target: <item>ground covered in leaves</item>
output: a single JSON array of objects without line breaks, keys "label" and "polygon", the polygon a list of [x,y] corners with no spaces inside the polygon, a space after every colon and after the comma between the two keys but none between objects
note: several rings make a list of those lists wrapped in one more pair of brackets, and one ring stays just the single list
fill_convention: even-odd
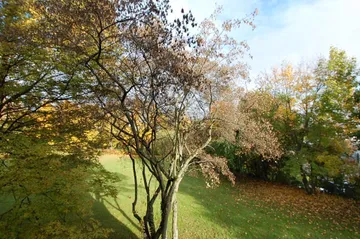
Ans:
[{"label": "ground covered in leaves", "polygon": [[[321,194],[313,196],[308,195],[299,189],[282,185],[247,179],[241,179],[235,187],[226,182],[214,189],[207,189],[203,178],[187,176],[181,186],[178,197],[179,203],[179,237],[183,239],[192,238],[312,238],[359,238],[360,226],[360,204],[352,200],[330,195]],[[111,216],[101,218],[103,214],[98,214],[103,225],[113,229],[112,238],[141,238],[140,227],[132,215],[131,210],[131,204],[133,200],[133,181],[130,161],[125,158],[120,159],[120,155],[104,155],[100,158],[106,168],[118,174],[120,180],[117,185],[119,192],[117,198],[106,198],[99,203],[106,207]],[[145,212],[145,204],[144,195],[139,196],[138,209],[140,213]],[[115,220],[126,226],[126,229],[117,227]]]},{"label": "ground covered in leaves", "polygon": [[322,193],[318,193],[314,195],[310,195],[306,193],[301,189],[289,186],[256,180],[250,179],[242,179],[236,187],[240,190],[234,193],[236,200],[246,204],[250,201],[257,207],[267,207],[271,210],[275,209],[290,217],[302,217],[307,220],[309,224],[314,224],[316,229],[321,230],[324,225],[317,222],[326,219],[326,227],[323,233],[326,234],[327,230],[334,231],[342,231],[344,230],[354,232],[354,235],[359,235],[360,231],[360,202],[351,199],[347,199],[339,196]]}]

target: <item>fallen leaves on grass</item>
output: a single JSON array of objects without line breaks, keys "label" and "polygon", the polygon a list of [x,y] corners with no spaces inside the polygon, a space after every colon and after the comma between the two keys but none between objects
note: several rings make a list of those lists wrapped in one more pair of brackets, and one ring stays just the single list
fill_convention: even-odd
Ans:
[{"label": "fallen leaves on grass", "polygon": [[248,179],[244,179],[236,187],[240,190],[234,195],[236,201],[243,203],[249,203],[249,197],[252,205],[248,206],[265,207],[269,214],[275,211],[282,211],[291,218],[302,216],[309,224],[313,224],[316,228],[320,229],[318,222],[319,220],[328,221],[328,229],[345,230],[353,232],[357,235],[360,233],[360,202],[350,199],[343,198],[339,196],[324,194],[309,195],[300,189],[284,185]]}]

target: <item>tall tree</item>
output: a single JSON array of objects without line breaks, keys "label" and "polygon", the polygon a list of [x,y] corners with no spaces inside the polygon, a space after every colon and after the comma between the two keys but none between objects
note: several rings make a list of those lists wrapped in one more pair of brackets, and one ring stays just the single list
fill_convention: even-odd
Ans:
[{"label": "tall tree", "polygon": [[[202,25],[201,36],[194,38],[189,35],[189,26],[195,26],[194,19],[191,13],[184,13],[182,20],[178,19],[171,23],[167,22],[166,17],[169,7],[167,1],[156,3],[150,1],[148,4],[150,12],[129,25],[120,24],[112,29],[100,25],[100,30],[96,37],[96,50],[85,64],[96,83],[92,87],[93,94],[103,109],[112,127],[112,133],[127,149],[134,166],[135,198],[133,204],[133,214],[143,226],[144,233],[147,238],[167,238],[168,224],[171,210],[173,206],[173,237],[177,239],[177,212],[176,193],[185,174],[191,165],[199,165],[213,180],[218,181],[218,171],[232,178],[224,159],[211,157],[204,153],[204,149],[211,140],[212,130],[215,120],[211,107],[213,103],[216,90],[243,69],[229,62],[244,53],[244,43],[239,44],[224,33],[244,22],[249,22],[249,19],[224,23],[222,32],[209,20]],[[140,216],[136,209],[138,190],[138,176],[135,169],[137,163],[141,164],[143,181],[147,196],[147,210],[144,216]],[[161,217],[159,225],[155,224],[153,206],[159,196],[161,201]],[[159,142],[165,142],[170,146],[159,151]],[[186,46],[192,46],[195,50],[187,51]],[[152,175],[148,179],[147,170]],[[151,185],[155,185],[154,191]]]}]

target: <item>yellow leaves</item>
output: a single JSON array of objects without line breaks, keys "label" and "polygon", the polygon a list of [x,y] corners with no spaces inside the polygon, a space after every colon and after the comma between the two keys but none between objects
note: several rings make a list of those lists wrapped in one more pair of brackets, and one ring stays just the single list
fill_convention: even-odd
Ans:
[{"label": "yellow leaves", "polygon": [[271,79],[267,79],[270,80],[272,84],[275,84],[274,88],[275,87],[281,87],[281,90],[285,90],[286,91],[294,86],[295,80],[297,79],[296,76],[293,66],[291,64],[287,63],[288,64],[284,64],[280,67],[273,67],[272,72]]},{"label": "yellow leaves", "polygon": [[53,140],[50,140],[48,143],[48,145],[52,146],[56,144],[55,143]]},{"label": "yellow leaves", "polygon": [[332,148],[333,148],[335,152],[343,153],[344,152],[348,152],[349,150],[349,148],[348,147],[352,145],[350,145],[345,141],[334,140],[333,142],[332,140]]},{"label": "yellow leaves", "polygon": [[40,17],[33,7],[33,0],[12,0],[7,2],[0,10],[0,14],[5,16],[4,20],[6,28],[18,31],[17,34],[26,34],[30,29],[34,27],[37,21]]},{"label": "yellow leaves", "polygon": [[327,170],[329,176],[332,177],[336,177],[340,172],[341,165],[343,165],[343,161],[336,155],[329,155],[328,153],[325,153],[321,154],[316,157],[316,161],[320,163],[324,164],[324,166]]},{"label": "yellow leaves", "polygon": [[29,10],[29,11],[31,15],[34,20],[38,20],[42,18],[42,16],[38,11],[33,5],[30,5]]},{"label": "yellow leaves", "polygon": [[86,136],[88,140],[93,141],[99,136],[99,132],[95,130],[86,130],[85,132],[85,136]]},{"label": "yellow leaves", "polygon": [[295,112],[291,112],[287,107],[283,105],[279,105],[279,106],[276,112],[275,117],[275,118],[285,120],[295,121],[297,114]]},{"label": "yellow leaves", "polygon": [[39,123],[41,122],[45,122],[52,117],[50,113],[55,111],[56,110],[54,106],[50,104],[48,104],[44,106],[35,113],[34,116]]},{"label": "yellow leaves", "polygon": [[48,128],[48,129],[52,128],[52,124],[46,123],[44,124],[44,128]]},{"label": "yellow leaves", "polygon": [[70,141],[72,143],[81,143],[81,141],[78,137],[74,136],[71,136]]},{"label": "yellow leaves", "polygon": [[28,25],[27,26],[34,24],[36,21],[36,20],[32,18],[29,18],[24,21],[24,25]]},{"label": "yellow leaves", "polygon": [[281,75],[282,73],[282,76],[289,78],[287,79],[292,79],[294,74],[294,70],[291,64],[287,64],[282,70]]},{"label": "yellow leaves", "polygon": [[90,148],[90,145],[96,145],[100,146],[101,142],[100,142],[103,138],[98,128],[95,128],[93,123],[92,114],[95,108],[84,106],[81,107],[69,101],[64,101],[64,102],[45,105],[45,106],[31,116],[36,120],[36,134],[34,134],[38,139],[42,138],[47,145],[51,146],[52,150],[66,151],[70,151],[81,148],[86,149]]}]

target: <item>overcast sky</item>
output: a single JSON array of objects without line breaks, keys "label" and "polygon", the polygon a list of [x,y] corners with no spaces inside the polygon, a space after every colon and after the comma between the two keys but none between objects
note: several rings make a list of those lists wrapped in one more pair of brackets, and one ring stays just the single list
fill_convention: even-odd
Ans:
[{"label": "overcast sky", "polygon": [[247,61],[251,68],[251,76],[253,77],[262,71],[270,69],[273,65],[278,65],[285,61],[296,63],[305,60],[313,60],[320,56],[327,56],[330,46],[336,46],[346,51],[351,56],[355,56],[360,62],[360,0],[170,0],[175,13],[180,13],[182,7],[186,11],[191,10],[198,22],[207,17],[214,11],[216,4],[223,6],[224,10],[221,19],[241,18],[246,15],[251,13],[257,8],[259,13],[255,20],[256,28],[253,32],[246,28],[238,31],[234,34],[238,40],[246,40],[250,46],[253,59]]}]

